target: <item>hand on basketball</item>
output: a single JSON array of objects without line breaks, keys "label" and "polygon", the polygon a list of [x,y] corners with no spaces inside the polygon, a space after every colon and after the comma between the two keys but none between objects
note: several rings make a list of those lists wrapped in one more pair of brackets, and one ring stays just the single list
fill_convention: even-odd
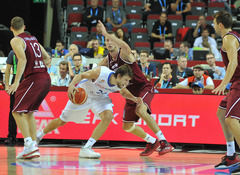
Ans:
[{"label": "hand on basketball", "polygon": [[77,86],[76,88],[74,85],[70,84],[68,88],[68,96],[71,101],[72,101],[76,100],[73,98],[75,98],[74,93],[76,90],[78,92]]},{"label": "hand on basketball", "polygon": [[220,95],[224,95],[224,92],[226,88],[226,85],[222,84],[219,85],[219,86],[212,91],[212,93]]},{"label": "hand on basketball", "polygon": [[19,85],[19,83],[14,82],[11,86],[7,92],[9,95],[12,94],[14,94],[16,91]]}]

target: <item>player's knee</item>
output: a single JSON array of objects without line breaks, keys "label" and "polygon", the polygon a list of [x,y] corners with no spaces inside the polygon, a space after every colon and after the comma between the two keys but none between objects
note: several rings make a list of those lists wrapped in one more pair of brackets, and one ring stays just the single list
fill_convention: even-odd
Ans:
[{"label": "player's knee", "polygon": [[107,115],[106,115],[102,117],[101,116],[102,121],[109,122],[110,123],[113,119],[113,115],[111,114]]},{"label": "player's knee", "polygon": [[59,118],[55,119],[58,121],[58,126],[63,126],[68,122],[63,121]]},{"label": "player's knee", "polygon": [[135,128],[136,127],[134,123],[129,124],[125,124],[125,122],[122,127],[124,131],[125,130],[127,132],[132,132]]}]

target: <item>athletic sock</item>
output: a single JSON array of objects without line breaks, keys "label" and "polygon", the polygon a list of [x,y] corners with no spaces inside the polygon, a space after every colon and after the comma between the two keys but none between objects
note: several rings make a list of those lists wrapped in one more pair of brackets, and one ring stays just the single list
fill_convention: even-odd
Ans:
[{"label": "athletic sock", "polygon": [[148,143],[154,144],[156,140],[157,139],[151,136],[147,133],[145,134],[147,134],[145,138],[143,139]]},{"label": "athletic sock", "polygon": [[32,142],[32,138],[30,137],[26,137],[28,138],[24,138],[24,144],[26,147],[30,147],[30,146]]},{"label": "athletic sock", "polygon": [[46,134],[43,132],[43,130],[37,134],[37,136],[41,141],[42,139]]},{"label": "athletic sock", "polygon": [[83,148],[91,147],[90,148],[96,143],[96,140],[92,138],[90,138],[84,146]]},{"label": "athletic sock", "polygon": [[227,156],[233,156],[235,152],[235,145],[234,141],[230,142],[227,142]]},{"label": "athletic sock", "polygon": [[157,132],[156,135],[157,136],[159,140],[166,140],[166,139],[163,134],[161,130]]}]

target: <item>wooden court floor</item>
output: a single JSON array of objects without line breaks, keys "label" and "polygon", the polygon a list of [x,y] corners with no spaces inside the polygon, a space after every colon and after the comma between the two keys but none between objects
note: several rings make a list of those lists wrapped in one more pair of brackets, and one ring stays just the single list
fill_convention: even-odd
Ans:
[{"label": "wooden court floor", "polygon": [[15,160],[16,155],[22,151],[23,147],[19,146],[12,147],[0,146],[0,175],[50,175],[50,174],[57,175],[149,175],[156,174],[171,175],[169,174],[189,175],[196,174],[200,175],[215,174],[230,174],[228,170],[215,170],[213,165],[219,163],[223,154],[209,153],[197,152],[199,153],[191,152],[187,152],[175,151],[159,157],[156,151],[150,157],[142,157],[138,155],[144,148],[133,149],[135,148],[94,148],[95,151],[101,154],[101,159],[82,159],[78,158],[80,147],[55,147],[50,145],[48,146],[39,146],[41,157],[36,159],[28,160]]}]

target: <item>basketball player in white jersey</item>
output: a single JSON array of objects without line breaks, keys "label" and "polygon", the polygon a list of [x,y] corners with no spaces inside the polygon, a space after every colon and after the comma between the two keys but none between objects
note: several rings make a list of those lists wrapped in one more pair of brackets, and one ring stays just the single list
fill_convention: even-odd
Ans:
[{"label": "basketball player in white jersey", "polygon": [[[72,122],[79,123],[83,122],[90,109],[97,116],[101,118],[101,121],[94,130],[91,137],[79,153],[79,157],[84,158],[100,158],[100,154],[95,152],[91,148],[95,143],[104,133],[113,119],[113,115],[112,102],[108,95],[109,93],[119,91],[124,98],[131,100],[136,103],[142,103],[141,98],[133,96],[126,88],[130,80],[134,76],[131,68],[127,65],[122,66],[115,72],[104,66],[98,67],[94,69],[77,75],[70,84],[68,89],[68,93],[69,99],[73,99],[75,90],[76,92],[78,87],[84,88],[88,95],[87,101],[83,105],[78,105],[74,104],[69,100],[67,104],[59,118],[53,120],[46,126],[42,132],[38,133],[37,140],[40,141],[44,135],[54,130],[59,127],[64,125],[68,122]],[[75,87],[76,83],[78,85]]]}]

